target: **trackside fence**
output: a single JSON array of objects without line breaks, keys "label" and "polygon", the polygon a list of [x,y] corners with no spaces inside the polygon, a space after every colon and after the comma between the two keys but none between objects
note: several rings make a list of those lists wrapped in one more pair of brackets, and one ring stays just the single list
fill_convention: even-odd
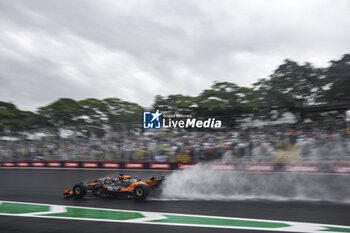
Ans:
[{"label": "trackside fence", "polygon": [[[156,162],[108,162],[86,161],[6,161],[4,162],[0,162],[0,168],[44,168],[48,169],[52,168],[73,169],[116,169],[114,170],[122,169],[139,170],[137,169],[150,170],[180,170],[193,168],[200,163],[178,163]],[[350,175],[350,163],[226,163],[210,162],[205,165],[207,169],[210,169],[220,171],[243,172],[271,173],[275,172],[292,173],[324,173],[345,174]]]}]

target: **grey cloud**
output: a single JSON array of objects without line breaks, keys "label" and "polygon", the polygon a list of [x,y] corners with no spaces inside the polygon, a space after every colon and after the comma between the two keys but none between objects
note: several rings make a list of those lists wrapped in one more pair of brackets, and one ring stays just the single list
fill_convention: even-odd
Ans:
[{"label": "grey cloud", "polygon": [[61,1],[0,1],[0,99],[13,101],[21,107],[31,110],[61,97],[80,99],[88,97],[105,98],[114,96],[146,106],[151,105],[156,94],[168,95],[177,93],[195,95],[212,84],[214,80],[228,81],[247,86],[268,75],[287,57],[301,62],[308,61],[324,66],[328,60],[339,58],[343,54],[349,52],[350,26],[350,5],[348,1],[220,1],[134,1],[130,2],[118,1]]}]

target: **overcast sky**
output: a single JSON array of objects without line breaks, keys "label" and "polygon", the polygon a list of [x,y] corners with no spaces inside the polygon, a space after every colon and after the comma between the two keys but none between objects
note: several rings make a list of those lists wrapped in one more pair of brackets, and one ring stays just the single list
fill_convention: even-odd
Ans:
[{"label": "overcast sky", "polygon": [[148,107],[153,103],[156,94],[166,95],[175,94],[197,95],[203,90],[209,88],[215,80],[232,82],[242,86],[249,86],[261,78],[266,78],[286,58],[302,62],[308,61],[318,66],[327,66],[329,60],[339,59],[343,54],[350,52],[350,1],[346,0],[329,1],[315,0],[276,0],[208,1],[210,0],[128,1],[118,0],[104,1],[40,0],[30,1],[0,0],[0,100],[13,102],[21,109],[32,110],[50,103],[59,98],[68,97],[75,99],[116,97]]}]

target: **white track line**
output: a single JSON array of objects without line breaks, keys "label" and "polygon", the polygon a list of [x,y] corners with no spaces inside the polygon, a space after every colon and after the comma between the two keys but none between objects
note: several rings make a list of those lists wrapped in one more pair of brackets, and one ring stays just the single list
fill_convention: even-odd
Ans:
[{"label": "white track line", "polygon": [[[145,218],[132,219],[126,220],[98,219],[94,218],[61,217],[57,216],[43,216],[37,214],[42,214],[46,212],[39,213],[37,212],[22,214],[4,214],[0,213],[0,215],[11,216],[29,217],[46,218],[61,219],[70,220],[93,221],[128,223],[150,224],[155,225],[183,226],[190,227],[200,227],[217,228],[236,229],[259,230],[268,231],[291,232],[299,232],[318,233],[323,232],[327,229],[326,227],[344,228],[345,229],[350,230],[350,226],[346,226],[323,224],[309,223],[303,222],[281,221],[261,219],[242,218],[198,215],[159,212],[139,211],[132,210],[112,209],[88,207],[73,206],[57,205],[37,203],[4,201],[0,201],[0,203],[8,202],[9,203],[15,203],[39,205],[43,205],[53,207],[53,208],[45,214],[53,213],[56,211],[60,213],[68,207],[72,208],[89,209],[113,211],[119,211],[126,212],[139,213],[145,216]],[[250,227],[223,225],[210,225],[202,224],[180,223],[154,222],[149,222],[149,221],[165,219],[168,217],[164,216],[165,215],[205,218],[216,219],[239,220],[248,221],[252,221],[268,223],[281,223],[291,225],[287,227],[270,228],[256,227]],[[327,231],[328,233],[332,233],[331,231]],[[338,231],[333,233],[339,233]]]}]

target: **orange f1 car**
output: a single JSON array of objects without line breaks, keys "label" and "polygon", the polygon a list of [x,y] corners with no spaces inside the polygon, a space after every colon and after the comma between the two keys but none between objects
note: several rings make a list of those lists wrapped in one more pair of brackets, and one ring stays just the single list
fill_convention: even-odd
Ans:
[{"label": "orange f1 car", "polygon": [[151,190],[158,190],[160,186],[165,179],[165,176],[153,176],[148,180],[144,180],[126,175],[120,174],[118,177],[114,178],[111,177],[98,179],[91,183],[85,184],[82,182],[75,185],[72,190],[69,188],[65,189],[63,195],[67,198],[69,197],[80,198],[84,197],[86,194],[90,193],[96,196],[103,197],[126,197],[133,198],[138,201],[144,200],[148,195]]}]

